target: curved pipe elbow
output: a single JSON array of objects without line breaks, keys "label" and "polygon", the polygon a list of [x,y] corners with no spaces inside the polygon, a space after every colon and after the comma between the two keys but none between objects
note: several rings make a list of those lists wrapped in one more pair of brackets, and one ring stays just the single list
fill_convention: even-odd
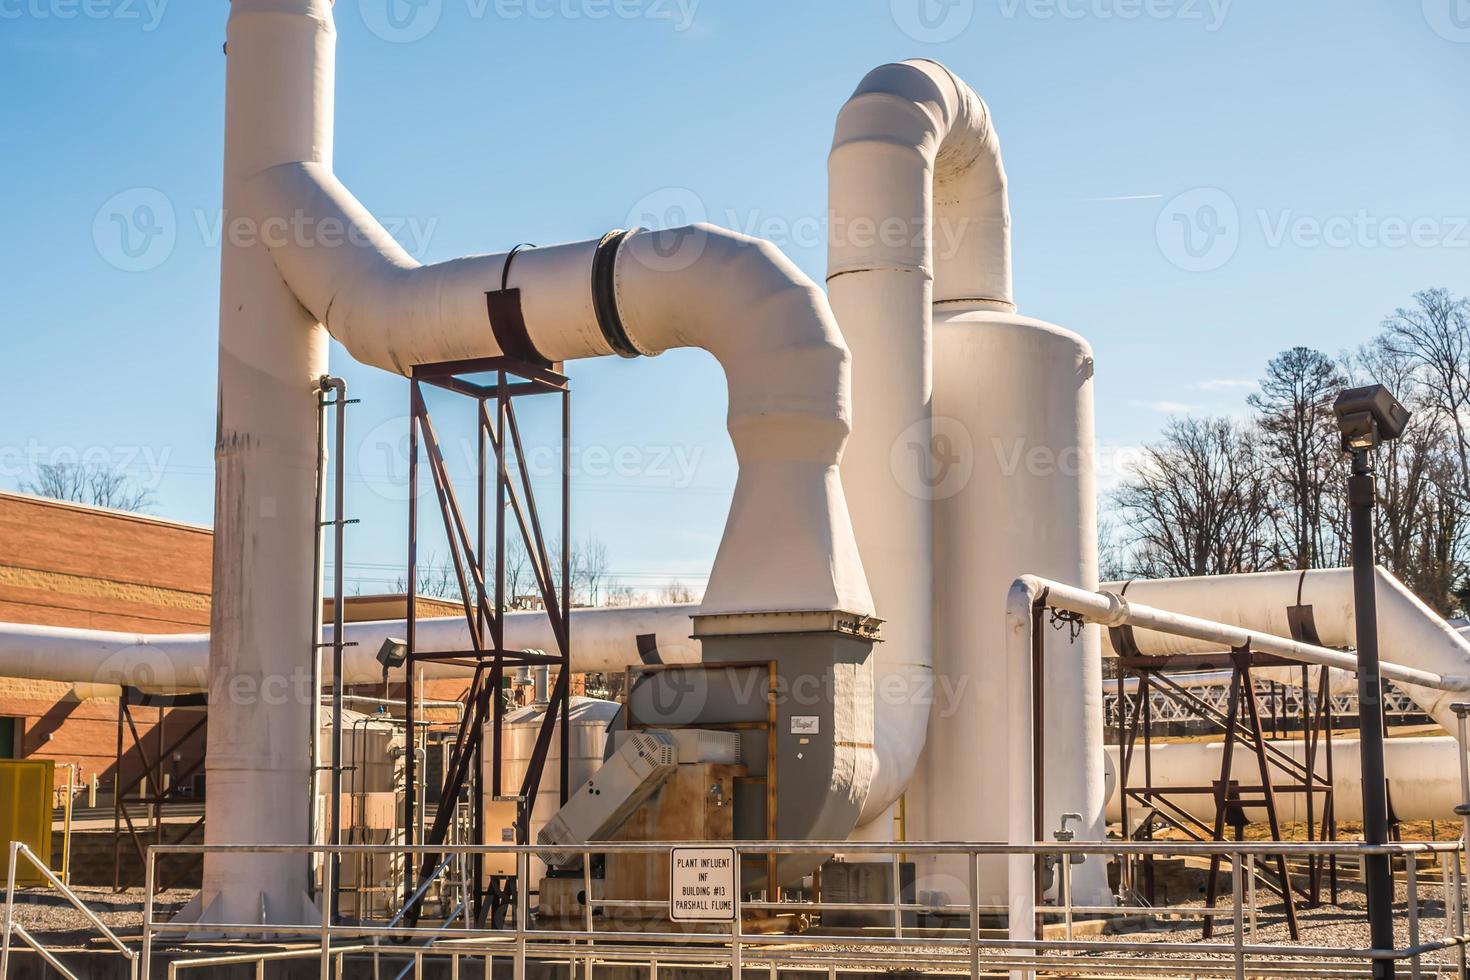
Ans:
[{"label": "curved pipe elbow", "polygon": [[838,467],[851,425],[850,356],[824,292],[771,243],[702,223],[671,232],[640,232],[629,237],[617,254],[616,303],[630,339],[641,350],[655,353],[673,347],[702,347],[722,365],[729,390],[728,427],[739,463],[739,473],[728,519],[701,610],[705,614],[768,611],[838,610],[871,616],[874,607],[857,550]]},{"label": "curved pipe elbow", "polygon": [[269,168],[251,180],[249,200],[277,268],[304,307],[359,361],[407,375],[415,364],[501,355],[486,295],[505,286],[518,290],[526,338],[550,362],[619,353],[654,355],[675,347],[705,348],[723,366],[729,393],[728,427],[740,466],[731,510],[706,593],[705,610],[712,613],[834,610],[870,616],[874,609],[857,551],[837,467],[852,421],[849,353],[823,291],[772,244],[704,223],[661,232],[637,231],[505,255],[471,256],[425,267],[409,256],[324,165],[292,162]]},{"label": "curved pipe elbow", "polygon": [[840,112],[828,167],[833,208],[828,277],[878,269],[918,272],[935,279],[933,303],[987,303],[1006,310],[1015,310],[1011,278],[1010,219],[1006,176],[989,106],[965,83],[936,61],[916,59],[881,66],[867,75]]}]

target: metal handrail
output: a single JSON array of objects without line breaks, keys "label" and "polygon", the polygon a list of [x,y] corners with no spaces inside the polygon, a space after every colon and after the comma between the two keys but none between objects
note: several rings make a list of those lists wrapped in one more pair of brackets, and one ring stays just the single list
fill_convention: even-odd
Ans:
[{"label": "metal handrail", "polygon": [[[1179,972],[1181,955],[1190,958],[1185,975],[1245,977],[1249,975],[1340,977],[1364,975],[1374,960],[1407,960],[1413,977],[1439,975],[1437,965],[1422,961],[1429,953],[1470,945],[1465,923],[1464,848],[1460,842],[1361,844],[1349,842],[1044,842],[1039,844],[892,842],[720,841],[739,855],[806,854],[946,854],[963,857],[969,864],[970,902],[943,908],[969,911],[971,926],[965,938],[905,935],[901,915],[908,911],[934,911],[938,907],[907,901],[896,888],[892,900],[864,906],[868,911],[891,912],[897,928],[886,936],[790,936],[748,931],[742,913],[782,909],[795,913],[821,912],[852,904],[802,900],[745,902],[737,891],[734,924],[715,927],[724,931],[630,932],[596,927],[591,912],[651,903],[597,898],[587,890],[585,929],[536,929],[527,923],[530,857],[551,851],[589,855],[665,853],[690,842],[603,842],[573,846],[515,845],[172,845],[149,848],[149,863],[167,853],[279,853],[516,854],[518,893],[515,921],[503,929],[388,926],[332,923],[268,926],[274,936],[315,936],[320,944],[299,956],[321,955],[323,979],[331,977],[330,963],[355,947],[331,946],[333,939],[376,943],[384,937],[425,940],[425,945],[403,950],[416,972],[423,956],[509,957],[521,977],[528,958],[648,965],[655,976],[657,962],[681,962],[688,956],[702,963],[727,964],[735,977],[743,964],[767,966],[800,962],[805,969],[824,969],[832,976],[849,965],[935,965],[981,973],[981,968],[1011,970],[1015,976],[1126,964],[1140,976],[1164,970],[1163,949],[1150,942],[1078,938],[1071,930],[1073,914],[1130,914],[1131,909],[1072,905],[1069,860],[1060,860],[1059,905],[1036,910],[1047,916],[1065,915],[1065,938],[995,938],[979,930],[979,860],[990,855],[1219,855],[1236,865],[1231,897],[1223,908],[1195,912],[1233,921],[1235,935],[1225,942],[1167,943],[1172,970]],[[1412,921],[1407,946],[1383,949],[1259,943],[1255,934],[1254,858],[1263,855],[1386,855],[1408,857],[1437,854],[1444,866],[1445,936],[1422,937],[1418,930],[1419,882],[1416,875],[1407,876]],[[150,899],[143,920],[145,971],[154,938],[194,927],[154,921]],[[259,923],[210,923],[210,932],[233,936],[260,935]],[[1278,971],[1283,955],[1297,961]],[[1154,959],[1137,955],[1157,949]]]},{"label": "metal handrail", "polygon": [[[77,979],[58,962],[54,955],[40,945],[15,919],[15,893],[17,862],[22,855],[61,893],[74,908],[83,913],[100,932],[129,962],[129,974],[132,980],[137,980],[140,963],[140,953],[129,947],[43,862],[33,852],[23,841],[11,841],[10,846],[10,859],[7,878],[5,908],[5,927],[3,936],[0,940],[0,979],[8,976],[12,934],[17,935],[56,969],[72,980]],[[151,907],[151,893],[147,905]]]}]

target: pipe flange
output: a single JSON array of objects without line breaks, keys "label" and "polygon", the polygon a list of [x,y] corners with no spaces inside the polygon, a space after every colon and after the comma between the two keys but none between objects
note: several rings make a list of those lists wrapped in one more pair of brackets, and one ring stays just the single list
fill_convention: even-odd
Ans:
[{"label": "pipe flange", "polygon": [[598,326],[604,338],[615,353],[624,358],[655,355],[657,352],[644,349],[634,341],[624,325],[618,306],[616,270],[618,253],[624,242],[643,229],[633,228],[610,230],[600,239],[593,258],[591,277],[593,305]]}]

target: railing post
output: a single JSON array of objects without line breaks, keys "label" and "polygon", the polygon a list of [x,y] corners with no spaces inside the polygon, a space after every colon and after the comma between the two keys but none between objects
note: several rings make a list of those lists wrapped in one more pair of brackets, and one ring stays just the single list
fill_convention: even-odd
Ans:
[{"label": "railing post", "polygon": [[1246,856],[1246,878],[1248,893],[1250,936],[1253,943],[1258,941],[1257,886],[1256,863],[1254,854]]},{"label": "railing post", "polygon": [[1406,882],[1408,921],[1408,940],[1410,948],[1416,950],[1411,956],[1411,980],[1421,980],[1422,976],[1420,955],[1417,951],[1420,941],[1420,929],[1417,884],[1417,854],[1410,853],[1405,855]]},{"label": "railing post", "polygon": [[583,850],[583,861],[584,927],[586,932],[590,934],[594,931],[593,910],[593,881],[590,871],[590,860],[591,854],[590,850]]},{"label": "railing post", "polygon": [[[979,856],[977,851],[971,849],[968,853],[970,905],[969,935],[970,947],[970,972],[972,977],[980,977],[980,949],[979,900]],[[835,974],[835,965],[831,968]]]},{"label": "railing post", "polygon": [[[733,920],[731,924],[731,980],[742,980],[743,968],[741,938],[743,929],[742,894],[740,874],[742,852],[737,851],[736,862],[736,879],[734,893],[734,901]],[[769,861],[769,853],[767,863],[768,869],[772,869],[773,862]],[[768,877],[772,877],[771,870],[768,870]],[[769,886],[775,881],[767,881]]]},{"label": "railing post", "polygon": [[[332,961],[331,956],[331,934],[332,908],[337,886],[336,872],[340,855],[335,849],[329,854],[323,854],[324,859],[321,863],[323,882],[323,887],[320,893],[321,914],[320,931],[320,980],[331,980]],[[361,919],[365,913],[360,900],[357,914]]]},{"label": "railing post", "polygon": [[12,840],[9,847],[9,863],[7,876],[4,932],[0,947],[0,978],[9,977],[9,962],[13,930],[14,898],[16,867],[20,842]]},{"label": "railing post", "polygon": [[[522,851],[517,851],[515,927],[516,939],[513,967],[513,980],[526,980],[526,908],[529,898],[529,866],[528,855]],[[479,888],[479,883],[475,882],[474,887]]]},{"label": "railing post", "polygon": [[1061,872],[1059,881],[1061,892],[1060,898],[1063,906],[1064,924],[1064,933],[1066,941],[1071,942],[1074,938],[1072,899],[1071,855],[1066,853],[1058,853],[1058,859]]},{"label": "railing post", "polygon": [[1243,950],[1244,940],[1243,930],[1244,926],[1243,907],[1243,879],[1241,861],[1241,855],[1235,854],[1232,858],[1233,937],[1233,949],[1235,961],[1235,972],[1236,980],[1245,980],[1245,962]]},{"label": "railing post", "polygon": [[[1460,850],[1452,855],[1453,882],[1455,901],[1456,935],[1461,938],[1465,937],[1466,924],[1462,864],[1465,842],[1462,838]],[[1467,980],[1465,945],[1459,945],[1459,966],[1460,980]]]},{"label": "railing post", "polygon": [[151,969],[151,960],[153,939],[154,898],[156,874],[156,854],[150,847],[145,854],[145,863],[144,902],[140,961],[138,965],[142,980],[149,980]]},{"label": "railing post", "polygon": [[903,936],[902,916],[902,907],[901,864],[899,851],[895,850],[891,855],[890,863],[892,882],[891,892],[893,901],[893,921],[895,933],[895,938],[901,940]]}]

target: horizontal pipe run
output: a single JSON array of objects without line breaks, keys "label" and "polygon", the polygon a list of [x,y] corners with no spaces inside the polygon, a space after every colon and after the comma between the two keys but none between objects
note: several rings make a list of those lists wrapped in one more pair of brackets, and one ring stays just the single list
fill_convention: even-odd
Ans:
[{"label": "horizontal pipe run", "polygon": [[[1303,663],[1331,667],[1356,673],[1358,660],[1352,654],[1208,620],[1158,609],[1109,592],[1093,592],[1041,579],[1032,579],[1044,592],[1047,607],[1077,613],[1089,621],[1109,628],[1127,625],[1186,637],[1232,649],[1246,648]],[[1454,692],[1470,691],[1470,676],[1436,673],[1384,662],[1380,672],[1385,678],[1413,685]]]}]

